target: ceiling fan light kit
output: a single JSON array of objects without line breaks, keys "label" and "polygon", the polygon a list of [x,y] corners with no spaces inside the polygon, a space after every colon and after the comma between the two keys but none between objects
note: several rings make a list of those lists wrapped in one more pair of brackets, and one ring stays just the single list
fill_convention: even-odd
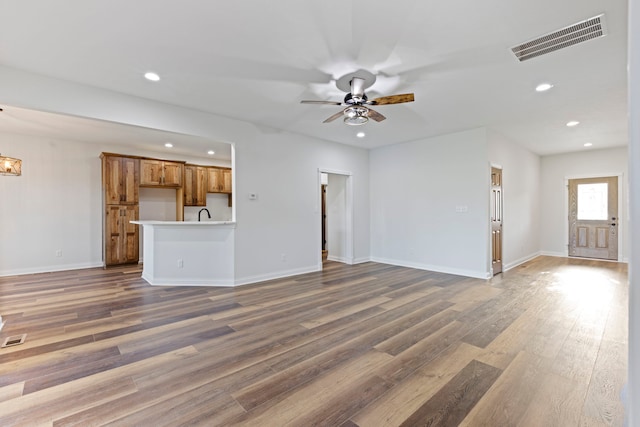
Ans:
[{"label": "ceiling fan light kit", "polygon": [[378,122],[387,119],[383,115],[367,107],[369,105],[383,105],[410,102],[414,101],[414,93],[386,96],[369,100],[365,93],[365,89],[369,87],[375,82],[376,78],[374,74],[364,70],[359,71],[343,76],[336,81],[336,86],[347,93],[342,103],[333,101],[304,100],[300,103],[307,104],[321,104],[338,105],[347,106],[344,110],[333,115],[326,119],[323,123],[328,123],[333,121],[339,117],[344,116],[343,122],[348,125],[361,125],[367,123],[370,118]]},{"label": "ceiling fan light kit", "polygon": [[360,125],[364,124],[368,122],[369,109],[365,107],[357,105],[346,107],[343,113],[345,116],[344,123],[348,125]]}]

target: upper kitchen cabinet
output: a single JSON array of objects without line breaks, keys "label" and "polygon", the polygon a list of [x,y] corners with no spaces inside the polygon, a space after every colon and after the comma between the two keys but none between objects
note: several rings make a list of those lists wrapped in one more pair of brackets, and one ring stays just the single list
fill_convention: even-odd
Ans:
[{"label": "upper kitchen cabinet", "polygon": [[139,172],[139,159],[120,156],[104,153],[101,155],[102,161],[103,185],[106,205],[117,205],[138,204],[139,197],[138,192],[139,181],[140,177]]},{"label": "upper kitchen cabinet", "polygon": [[140,186],[159,187],[182,187],[182,183],[184,170],[184,163],[149,159],[140,159],[140,165],[141,171]]},{"label": "upper kitchen cabinet", "polygon": [[222,193],[231,194],[232,190],[232,171],[230,168],[208,167],[208,183],[207,192],[214,193]]},{"label": "upper kitchen cabinet", "polygon": [[184,186],[184,206],[206,206],[207,202],[206,198],[208,179],[207,168],[202,166],[192,165],[184,165],[184,175],[185,173]]}]

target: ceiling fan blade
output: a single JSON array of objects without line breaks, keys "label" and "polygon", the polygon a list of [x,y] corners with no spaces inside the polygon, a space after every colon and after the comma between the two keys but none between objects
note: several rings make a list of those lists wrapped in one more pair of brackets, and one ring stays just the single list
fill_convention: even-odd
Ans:
[{"label": "ceiling fan blade", "polygon": [[343,111],[341,111],[331,116],[322,122],[324,123],[328,123],[333,121],[342,116],[343,116]]},{"label": "ceiling fan blade", "polygon": [[414,102],[414,93],[409,93],[407,94],[401,94],[382,97],[377,98],[372,100],[367,103],[373,105],[382,105],[402,103],[409,102]]},{"label": "ceiling fan blade", "polygon": [[387,118],[378,112],[369,108],[368,109],[368,117],[376,121],[377,122],[379,122],[386,119]]},{"label": "ceiling fan blade", "polygon": [[303,104],[317,104],[336,105],[342,105],[342,103],[340,102],[331,101],[311,100],[303,100],[299,102]]}]

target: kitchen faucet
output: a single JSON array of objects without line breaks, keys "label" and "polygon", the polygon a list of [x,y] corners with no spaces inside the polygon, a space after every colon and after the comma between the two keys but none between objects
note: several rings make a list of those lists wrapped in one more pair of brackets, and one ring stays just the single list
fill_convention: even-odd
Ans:
[{"label": "kitchen faucet", "polygon": [[198,219],[199,223],[201,220],[200,216],[202,212],[202,211],[206,211],[208,218],[211,219],[211,215],[208,209],[206,208],[202,208],[198,213]]}]

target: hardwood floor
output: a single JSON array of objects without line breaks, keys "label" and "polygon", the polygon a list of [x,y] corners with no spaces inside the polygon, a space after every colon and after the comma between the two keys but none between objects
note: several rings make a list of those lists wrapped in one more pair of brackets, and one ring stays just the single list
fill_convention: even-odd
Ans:
[{"label": "hardwood floor", "polygon": [[231,289],[150,286],[140,278],[139,268],[96,269],[0,278],[0,313],[6,322],[1,337],[27,333],[25,344],[0,349],[0,425],[69,425],[171,426],[180,425],[313,426],[622,426],[624,414],[620,396],[627,375],[627,272],[625,264],[560,258],[540,257],[488,281],[373,263],[348,266],[327,261],[325,271]]}]

